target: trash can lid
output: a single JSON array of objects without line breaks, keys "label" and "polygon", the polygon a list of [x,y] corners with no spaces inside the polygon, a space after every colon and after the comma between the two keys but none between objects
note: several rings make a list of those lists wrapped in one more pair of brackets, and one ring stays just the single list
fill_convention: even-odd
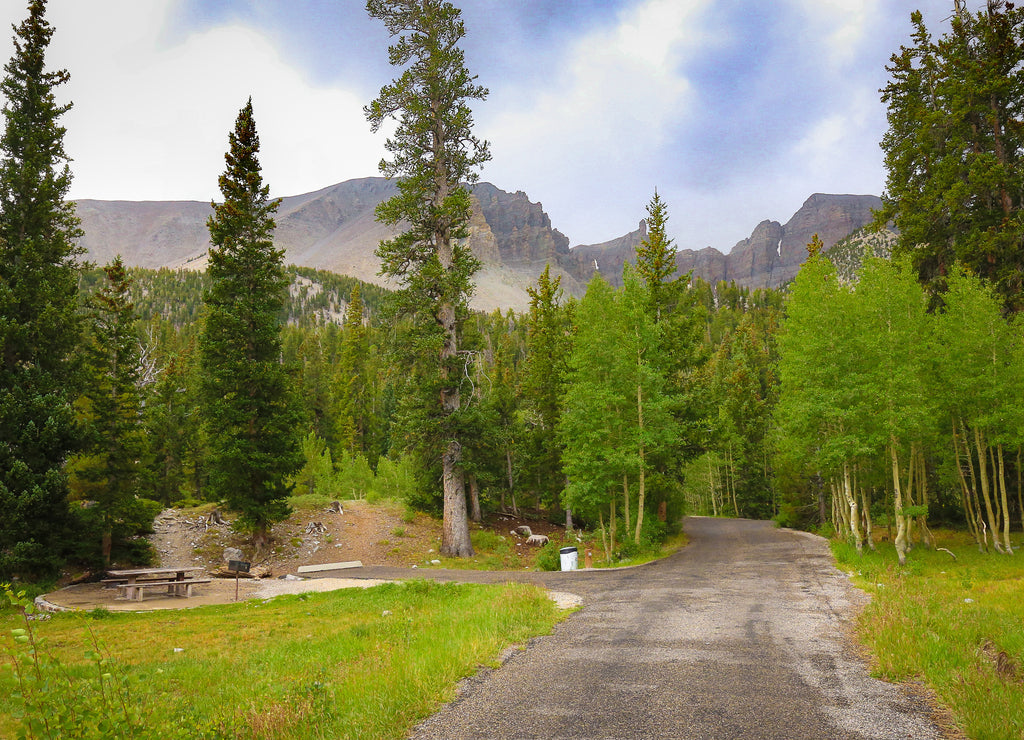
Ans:
[{"label": "trash can lid", "polygon": [[564,547],[560,549],[560,554],[564,554],[572,552],[577,552],[578,548],[574,546],[570,546],[572,547]]}]

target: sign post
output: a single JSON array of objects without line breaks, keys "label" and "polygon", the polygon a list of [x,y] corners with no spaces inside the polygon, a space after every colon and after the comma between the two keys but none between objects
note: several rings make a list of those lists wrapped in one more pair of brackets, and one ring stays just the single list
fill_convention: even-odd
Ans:
[{"label": "sign post", "polygon": [[238,601],[238,590],[239,574],[242,572],[249,573],[251,564],[250,562],[230,560],[228,564],[228,568],[229,572],[235,572],[236,578],[235,601]]}]

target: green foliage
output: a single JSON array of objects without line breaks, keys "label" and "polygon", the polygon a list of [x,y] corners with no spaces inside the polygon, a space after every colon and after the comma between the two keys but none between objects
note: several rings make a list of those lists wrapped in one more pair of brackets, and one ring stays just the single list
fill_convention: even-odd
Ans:
[{"label": "green foliage", "polygon": [[471,211],[469,192],[462,186],[477,181],[477,168],[490,159],[487,143],[473,135],[472,100],[484,100],[488,93],[466,69],[460,42],[465,33],[460,11],[449,2],[421,2],[417,0],[367,0],[368,13],[382,21],[395,42],[389,49],[389,62],[404,71],[364,109],[375,133],[388,118],[398,122],[386,145],[393,159],[381,161],[381,173],[397,179],[398,194],[375,209],[380,223],[406,227],[400,235],[379,245],[377,252],[382,262],[381,273],[396,279],[402,286],[396,297],[397,309],[418,322],[418,340],[414,344],[426,398],[433,397],[433,408],[421,408],[417,420],[422,452],[431,451],[442,467],[443,502],[445,526],[441,549],[445,555],[471,556],[463,486],[462,447],[469,437],[460,394],[465,360],[460,354],[460,335],[475,272],[481,266],[465,241]]},{"label": "green foliage", "polygon": [[100,524],[101,562],[109,566],[115,531],[122,538],[137,531],[123,531],[129,519],[137,518],[137,503],[147,442],[141,422],[142,400],[140,388],[143,370],[130,291],[133,286],[119,257],[103,269],[108,283],[92,297],[92,313],[85,345],[84,393],[77,403],[88,442],[84,453],[71,461],[69,468],[73,473],[72,487],[75,498],[96,504],[89,511]]},{"label": "green foliage", "polygon": [[201,342],[202,392],[209,445],[209,484],[214,496],[225,499],[231,509],[239,512],[241,524],[252,529],[257,547],[264,543],[270,526],[288,515],[289,478],[301,465],[297,407],[293,398],[291,372],[279,362],[282,351],[280,321],[287,284],[282,265],[283,251],[274,248],[272,234],[278,201],[269,200],[269,186],[263,184],[258,156],[259,141],[250,100],[238,115],[226,157],[226,169],[218,181],[225,202],[215,206],[208,223],[212,246],[209,265],[211,288],[205,297],[206,315]]},{"label": "green foliage", "polygon": [[536,568],[541,571],[559,571],[561,567],[560,545],[554,541],[550,541],[540,548],[535,561]]},{"label": "green foliage", "polygon": [[959,5],[942,37],[935,41],[926,27],[920,10],[912,13],[912,42],[893,55],[889,66],[890,82],[882,92],[887,107],[889,128],[882,142],[887,172],[885,205],[878,222],[893,221],[899,233],[897,252],[910,256],[922,281],[934,293],[944,291],[944,278],[957,262],[994,284],[1008,313],[1024,309],[1024,278],[1019,267],[1024,261],[1024,165],[1024,130],[1018,124],[1024,91],[1024,10],[1002,2],[990,2],[987,8],[973,15]]},{"label": "green foliage", "polygon": [[79,340],[76,257],[82,252],[74,243],[80,233],[73,203],[66,198],[71,183],[70,160],[64,149],[64,128],[59,121],[71,105],[56,102],[57,90],[70,79],[66,71],[46,69],[46,51],[54,31],[45,18],[45,2],[34,0],[28,6],[29,17],[15,29],[14,54],[4,69],[0,92],[6,101],[3,111],[4,129],[0,142],[0,342],[0,506],[0,577],[54,573],[59,562],[61,533],[67,510],[67,487],[64,463],[79,444],[72,405],[77,377],[74,356]]}]

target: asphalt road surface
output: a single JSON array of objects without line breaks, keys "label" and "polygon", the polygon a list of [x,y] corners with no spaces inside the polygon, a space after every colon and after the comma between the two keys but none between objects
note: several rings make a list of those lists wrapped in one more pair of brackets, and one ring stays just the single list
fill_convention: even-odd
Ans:
[{"label": "asphalt road surface", "polygon": [[471,574],[463,572],[420,571],[417,575],[448,580],[526,580],[583,596],[585,608],[558,626],[552,635],[534,640],[495,670],[489,670],[464,682],[459,698],[416,728],[413,740],[488,738],[598,739],[603,738],[777,738],[781,740],[860,738],[941,738],[926,702],[898,687],[871,678],[846,636],[851,622],[864,598],[833,566],[825,540],[807,534],[775,529],[769,522],[692,518],[685,522],[691,545],[666,560],[630,569],[542,574]]}]

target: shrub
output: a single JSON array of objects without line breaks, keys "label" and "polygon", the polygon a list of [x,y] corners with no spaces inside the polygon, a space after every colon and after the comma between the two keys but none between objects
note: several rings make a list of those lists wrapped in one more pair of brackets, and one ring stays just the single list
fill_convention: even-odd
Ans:
[{"label": "shrub", "polygon": [[539,550],[535,563],[537,568],[544,571],[557,571],[561,569],[560,549],[557,543],[550,541]]}]

